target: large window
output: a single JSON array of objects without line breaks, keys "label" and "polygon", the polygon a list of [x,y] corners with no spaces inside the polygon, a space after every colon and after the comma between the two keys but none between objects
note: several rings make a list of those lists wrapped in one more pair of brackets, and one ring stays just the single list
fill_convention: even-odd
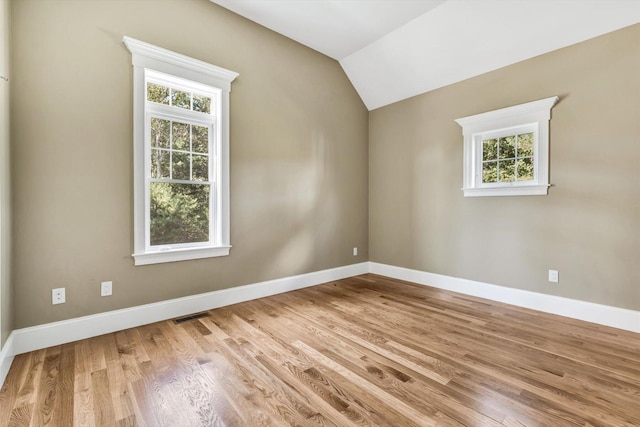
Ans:
[{"label": "large window", "polygon": [[229,232],[229,196],[228,97],[231,82],[237,74],[197,60],[126,37],[124,42],[132,53],[134,72],[134,264],[139,265],[228,255],[230,247]]},{"label": "large window", "polygon": [[549,181],[548,163],[550,110],[557,101],[559,97],[552,97],[546,99],[457,119],[456,122],[462,126],[464,139],[463,189],[465,197],[529,195],[544,195],[548,193]]}]

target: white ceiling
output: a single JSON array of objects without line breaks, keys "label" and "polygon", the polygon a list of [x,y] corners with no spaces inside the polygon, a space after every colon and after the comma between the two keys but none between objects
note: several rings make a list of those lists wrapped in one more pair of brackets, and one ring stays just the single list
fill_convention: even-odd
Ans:
[{"label": "white ceiling", "polygon": [[249,19],[338,60],[368,109],[373,109],[563,47],[640,22],[640,0],[210,0]]}]

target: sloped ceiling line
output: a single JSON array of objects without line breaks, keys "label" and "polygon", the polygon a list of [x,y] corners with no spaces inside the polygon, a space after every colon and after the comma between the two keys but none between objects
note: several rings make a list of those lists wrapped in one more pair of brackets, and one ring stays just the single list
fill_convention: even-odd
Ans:
[{"label": "sloped ceiling line", "polygon": [[210,0],[220,5],[339,61],[367,108],[371,110],[542,54],[598,36],[640,22],[640,0],[357,0]]}]

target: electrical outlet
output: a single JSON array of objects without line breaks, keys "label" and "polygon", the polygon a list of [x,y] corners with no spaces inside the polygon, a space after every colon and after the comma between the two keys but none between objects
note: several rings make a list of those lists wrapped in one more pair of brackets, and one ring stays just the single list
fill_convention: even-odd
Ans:
[{"label": "electrical outlet", "polygon": [[104,281],[106,282],[101,282],[101,296],[111,296],[112,294],[112,281]]},{"label": "electrical outlet", "polygon": [[559,272],[556,270],[549,270],[548,273],[548,278],[549,282],[558,283],[559,281]]},{"label": "electrical outlet", "polygon": [[65,288],[55,288],[57,289],[52,289],[52,303],[53,305],[57,304],[61,304],[66,302]]},{"label": "electrical outlet", "polygon": [[358,254],[358,249],[359,248],[355,247],[353,249],[353,256],[357,256]]}]

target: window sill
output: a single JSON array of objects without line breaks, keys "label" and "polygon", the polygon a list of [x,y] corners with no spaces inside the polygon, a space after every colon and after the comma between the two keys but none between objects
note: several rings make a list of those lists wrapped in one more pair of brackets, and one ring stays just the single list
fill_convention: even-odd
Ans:
[{"label": "window sill", "polygon": [[228,256],[230,251],[231,246],[217,246],[215,247],[206,247],[194,248],[176,249],[168,251],[147,252],[145,253],[133,254],[134,260],[136,266],[163,263],[182,261],[215,257],[224,256]]},{"label": "window sill", "polygon": [[540,195],[548,195],[548,189],[550,185],[528,185],[526,186],[516,186],[473,188],[463,188],[464,197],[476,197],[499,196],[517,196]]}]

